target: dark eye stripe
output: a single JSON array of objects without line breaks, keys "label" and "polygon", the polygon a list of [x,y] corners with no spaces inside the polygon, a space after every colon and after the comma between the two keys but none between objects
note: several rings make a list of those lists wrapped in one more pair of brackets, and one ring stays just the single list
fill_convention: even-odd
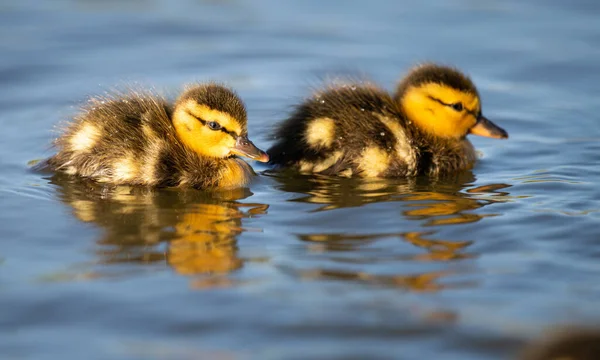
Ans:
[{"label": "dark eye stripe", "polygon": [[[455,104],[452,104],[446,103],[432,96],[428,96],[430,99],[435,101],[445,106],[447,106],[453,108]],[[479,118],[479,115],[474,111],[467,108],[463,106],[463,110],[467,112],[469,114],[473,116],[477,119]]]},{"label": "dark eye stripe", "polygon": [[[231,136],[234,138],[237,138],[238,136],[235,132],[227,130],[225,127],[222,127],[219,129],[218,130],[230,135]],[[208,121],[202,119],[189,112],[187,112],[188,114],[196,119],[204,125],[206,126],[208,122]]]}]

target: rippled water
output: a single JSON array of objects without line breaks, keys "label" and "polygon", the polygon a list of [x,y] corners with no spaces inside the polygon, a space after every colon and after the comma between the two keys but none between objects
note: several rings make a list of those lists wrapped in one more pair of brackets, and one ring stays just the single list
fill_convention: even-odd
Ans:
[{"label": "rippled water", "polygon": [[[593,0],[555,1],[371,1],[363,5],[342,1],[143,1],[29,1],[0,4],[0,283],[0,351],[9,359],[236,359],[377,358],[502,359],[512,357],[528,340],[546,329],[569,323],[593,324],[600,320],[599,165],[600,4]],[[85,96],[101,93],[119,84],[141,83],[175,95],[185,82],[210,79],[224,82],[237,89],[248,105],[250,135],[261,148],[269,147],[268,129],[329,75],[352,74],[371,78],[390,89],[409,66],[423,59],[454,64],[471,73],[484,99],[484,114],[511,133],[508,141],[472,139],[482,158],[475,169],[446,180],[365,180],[301,177],[272,173],[260,164],[252,164],[261,174],[249,189],[216,193],[194,191],[105,188],[63,177],[32,173],[26,163],[51,155],[52,127],[72,115]]]}]

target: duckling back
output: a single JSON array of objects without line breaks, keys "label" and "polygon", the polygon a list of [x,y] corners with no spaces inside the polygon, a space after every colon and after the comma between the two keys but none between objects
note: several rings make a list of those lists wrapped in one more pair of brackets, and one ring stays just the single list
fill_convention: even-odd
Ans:
[{"label": "duckling back", "polygon": [[411,143],[404,119],[399,112],[391,96],[383,90],[369,84],[352,84],[339,87],[331,87],[315,95],[296,107],[291,116],[278,127],[275,133],[276,142],[268,151],[272,164],[284,167],[291,167],[300,171],[345,176],[357,175],[367,177],[389,177],[410,175],[416,172],[417,155]]},{"label": "duckling back", "polygon": [[[67,126],[62,135],[55,142],[58,152],[46,162],[51,169],[105,183],[153,186],[171,186],[188,185],[201,188],[246,184],[254,173],[249,165],[237,158],[220,159],[203,157],[186,147],[179,139],[172,123],[173,107],[163,98],[153,94],[140,92],[92,98]],[[229,178],[224,179],[222,174],[235,172],[238,180],[234,182]]]}]

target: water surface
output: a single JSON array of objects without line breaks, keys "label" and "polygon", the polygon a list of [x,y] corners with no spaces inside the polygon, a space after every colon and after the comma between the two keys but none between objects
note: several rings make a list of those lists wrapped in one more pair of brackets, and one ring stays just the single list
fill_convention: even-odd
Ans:
[{"label": "water surface", "polygon": [[[29,0],[0,4],[0,138],[0,308],[0,349],[4,357],[18,359],[281,359],[334,358],[411,359],[503,359],[512,357],[528,340],[544,330],[568,323],[593,324],[600,320],[599,162],[600,6],[596,1],[426,1],[422,2],[374,1],[361,5],[340,1],[191,1],[141,0],[126,2],[70,0],[47,2]],[[85,97],[133,82],[175,96],[185,82],[216,80],[236,88],[248,106],[250,137],[263,149],[270,145],[268,130],[325,78],[341,74],[371,78],[390,90],[409,66],[424,59],[453,64],[469,72],[482,94],[484,114],[511,133],[508,141],[473,138],[481,158],[475,169],[444,179],[359,180],[271,173],[263,164],[252,163],[261,176],[247,189],[217,192],[105,187],[60,176],[30,172],[26,163],[52,154],[53,128],[73,114]]]}]

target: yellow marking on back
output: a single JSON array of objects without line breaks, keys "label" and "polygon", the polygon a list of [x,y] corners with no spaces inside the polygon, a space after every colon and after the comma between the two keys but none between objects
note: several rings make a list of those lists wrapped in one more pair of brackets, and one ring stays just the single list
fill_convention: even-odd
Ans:
[{"label": "yellow marking on back", "polygon": [[316,173],[321,172],[326,170],[332,166],[344,155],[344,151],[336,151],[330,156],[320,161],[312,162],[305,160],[299,161],[298,166],[300,172],[305,173]]},{"label": "yellow marking on back", "polygon": [[218,184],[219,188],[229,188],[242,187],[247,185],[255,174],[251,167],[246,162],[242,160],[237,158],[232,159],[227,161],[224,169],[220,173],[220,179]]},{"label": "yellow marking on back", "polygon": [[148,144],[144,152],[141,157],[139,172],[139,175],[145,184],[152,185],[156,183],[158,179],[156,177],[156,170],[164,144],[164,143],[158,136],[154,130],[149,125],[145,124],[142,127],[142,131],[147,140],[146,140]]},{"label": "yellow marking on back", "polygon": [[343,155],[343,151],[336,151],[329,157],[320,162],[315,163],[315,164],[312,170],[314,172],[320,172],[326,170],[335,164]]},{"label": "yellow marking on back", "polygon": [[311,147],[315,148],[330,147],[333,143],[335,136],[335,124],[333,119],[329,118],[319,118],[312,120],[308,123],[305,134],[305,140]]},{"label": "yellow marking on back", "polygon": [[122,158],[117,160],[113,165],[113,182],[127,182],[132,180],[136,178],[138,173],[138,169],[136,165],[134,155],[127,155]]},{"label": "yellow marking on back", "polygon": [[381,175],[388,167],[390,162],[390,156],[388,152],[381,148],[376,146],[371,146],[364,149],[358,161],[357,165],[363,177],[377,177]]},{"label": "yellow marking on back", "polygon": [[307,173],[312,172],[313,168],[314,168],[314,164],[308,161],[304,160],[300,160],[298,164],[299,168],[299,171],[303,173]]},{"label": "yellow marking on back", "polygon": [[338,173],[337,175],[342,177],[346,177],[350,178],[353,174],[353,172],[351,168],[348,168]]},{"label": "yellow marking on back", "polygon": [[148,184],[155,184],[159,179],[156,178],[156,170],[161,154],[162,150],[164,146],[163,142],[159,140],[155,140],[149,143],[142,157],[140,171],[140,175],[144,182]]},{"label": "yellow marking on back", "polygon": [[477,119],[471,114],[464,110],[459,112],[432,99],[432,97],[441,101],[446,104],[462,103],[463,107],[476,114],[480,112],[480,101],[477,95],[469,92],[464,92],[443,84],[435,83],[427,83],[417,87],[410,87],[406,92],[401,100],[402,107],[409,120],[413,122],[422,129],[433,135],[441,137],[455,137],[459,138],[465,136],[470,128],[475,125]]},{"label": "yellow marking on back", "polygon": [[100,129],[96,126],[92,124],[88,123],[83,123],[79,129],[73,134],[69,140],[70,150],[73,151],[87,151],[91,149],[96,143],[101,135]]},{"label": "yellow marking on back", "polygon": [[69,166],[64,169],[65,173],[69,175],[74,175],[78,172],[76,167],[74,166]]},{"label": "yellow marking on back", "polygon": [[142,131],[144,135],[148,140],[148,141],[152,141],[154,140],[158,137],[154,130],[148,125],[146,124],[145,123],[142,127]]},{"label": "yellow marking on back", "polygon": [[394,136],[396,140],[395,148],[396,154],[408,167],[413,168],[416,163],[416,156],[415,151],[409,141],[404,130],[397,120],[391,119],[381,114],[375,114],[379,119],[390,131]]},{"label": "yellow marking on back", "polygon": [[242,127],[240,123],[228,114],[217,110],[211,109],[205,105],[201,105],[192,100],[188,100],[182,104],[178,104],[173,116],[173,123],[179,138],[182,142],[194,151],[201,155],[212,157],[223,158],[229,156],[231,148],[235,145],[236,139],[231,135],[222,131],[209,129],[206,125],[202,123],[199,119],[208,122],[214,121],[229,131],[238,135],[242,135]]}]

